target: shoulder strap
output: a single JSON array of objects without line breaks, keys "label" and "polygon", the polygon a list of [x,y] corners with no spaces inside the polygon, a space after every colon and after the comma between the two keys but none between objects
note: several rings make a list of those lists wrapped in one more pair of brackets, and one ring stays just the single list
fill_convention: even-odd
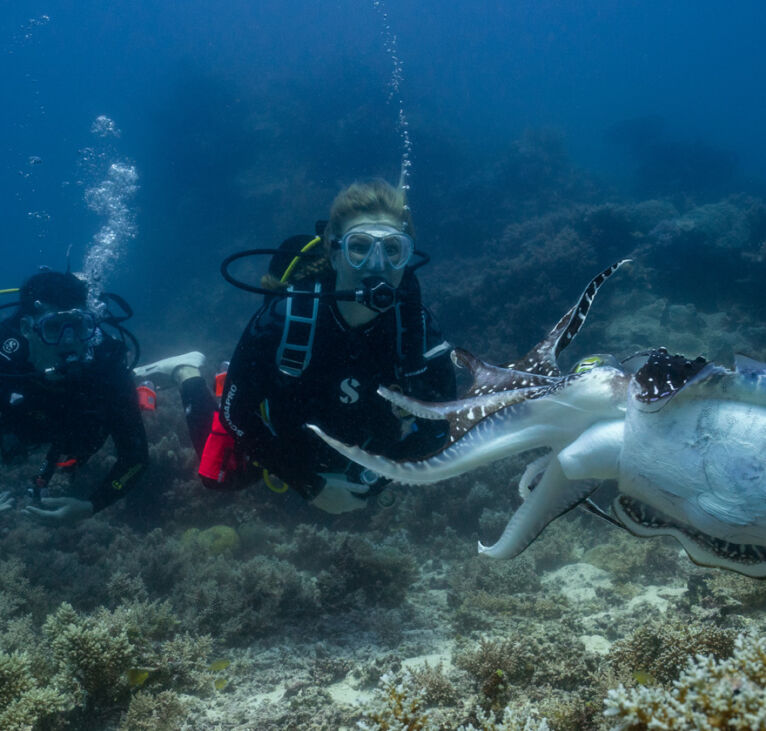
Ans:
[{"label": "shoulder strap", "polygon": [[[276,364],[279,372],[292,377],[299,377],[309,365],[313,348],[319,305],[319,297],[289,297],[285,297],[285,317],[280,344],[276,352]],[[269,264],[269,276],[281,286],[287,285],[287,293],[295,290],[295,283],[300,283],[300,288],[305,290],[311,287],[316,295],[321,291],[322,273],[326,266],[326,260],[310,258],[304,259],[303,255],[321,249],[321,234],[315,236],[297,235],[284,240]]]},{"label": "shoulder strap", "polygon": [[426,338],[426,324],[425,313],[421,300],[420,285],[413,271],[407,270],[400,286],[401,296],[395,305],[396,329],[397,372],[400,377],[410,377],[423,372],[426,368],[424,356],[427,347]]},{"label": "shoulder strap", "polygon": [[[279,371],[288,376],[299,377],[306,369],[310,363],[315,335],[319,305],[319,297],[286,297],[286,305],[285,320],[281,340],[276,353],[276,364]],[[314,282],[314,292],[318,294],[321,290],[321,282]],[[287,291],[293,290],[291,285]]]}]

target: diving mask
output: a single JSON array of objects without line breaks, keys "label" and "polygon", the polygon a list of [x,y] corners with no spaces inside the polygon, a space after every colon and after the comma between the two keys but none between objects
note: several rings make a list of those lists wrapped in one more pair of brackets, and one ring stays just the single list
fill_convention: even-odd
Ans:
[{"label": "diving mask", "polygon": [[354,269],[358,270],[373,262],[388,263],[393,269],[397,270],[406,266],[414,252],[414,243],[411,236],[391,226],[367,224],[363,229],[360,225],[348,231],[339,239],[332,242],[334,247],[341,249],[348,264]]},{"label": "diving mask", "polygon": [[73,309],[72,310],[46,313],[37,319],[33,327],[34,330],[45,344],[57,346],[63,342],[87,342],[94,337],[97,327],[97,321],[94,315],[89,310]]}]

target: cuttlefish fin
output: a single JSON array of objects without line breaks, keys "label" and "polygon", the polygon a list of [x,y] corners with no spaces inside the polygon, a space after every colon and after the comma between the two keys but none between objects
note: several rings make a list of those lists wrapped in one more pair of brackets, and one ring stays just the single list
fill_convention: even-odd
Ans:
[{"label": "cuttlefish fin", "polygon": [[610,277],[623,265],[632,260],[623,259],[608,267],[591,280],[576,303],[560,320],[544,340],[537,345],[521,360],[509,362],[503,366],[512,369],[545,376],[560,376],[560,371],[557,360],[560,354],[573,340],[583,326],[596,294],[606,280]]},{"label": "cuttlefish fin", "polygon": [[571,341],[582,326],[596,294],[605,281],[629,259],[624,259],[605,269],[590,282],[577,302],[558,323],[545,340],[534,349],[520,363],[497,366],[485,362],[468,351],[458,348],[452,351],[451,358],[455,366],[470,370],[473,384],[459,401],[431,403],[406,396],[400,392],[381,387],[377,391],[382,397],[419,418],[448,421],[449,425],[449,438],[439,451],[454,443],[480,422],[503,408],[545,395],[549,388],[559,383],[561,379],[556,357]]},{"label": "cuttlefish fin", "polygon": [[543,473],[542,477],[529,496],[516,511],[507,525],[500,539],[494,544],[489,546],[479,543],[479,553],[494,558],[512,558],[520,554],[532,543],[548,524],[580,503],[597,488],[592,484],[584,484],[570,481],[565,475],[558,460],[553,458]]},{"label": "cuttlefish fin", "polygon": [[759,361],[742,354],[735,354],[735,367],[738,372],[746,374],[766,374],[766,362]]},{"label": "cuttlefish fin", "polygon": [[766,546],[728,542],[676,522],[648,505],[627,495],[619,494],[612,504],[612,509],[617,517],[630,532],[639,537],[672,536],[680,543],[692,561],[701,566],[723,568],[754,578],[766,578]]}]

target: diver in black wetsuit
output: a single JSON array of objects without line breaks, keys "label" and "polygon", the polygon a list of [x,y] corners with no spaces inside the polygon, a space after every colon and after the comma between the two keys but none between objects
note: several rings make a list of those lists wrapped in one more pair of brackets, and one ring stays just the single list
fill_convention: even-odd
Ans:
[{"label": "diver in black wetsuit", "polygon": [[[16,312],[0,323],[0,451],[3,463],[7,464],[26,459],[28,448],[49,444],[47,455],[32,484],[33,504],[26,507],[24,513],[42,522],[50,524],[73,524],[103,509],[125,495],[137,482],[148,465],[147,440],[124,344],[101,330],[98,315],[87,307],[87,284],[69,272],[42,271],[26,281],[19,291],[20,298]],[[102,447],[108,435],[113,438],[118,460],[85,500],[68,497],[53,498],[40,496],[58,467],[72,474]],[[5,493],[1,507],[10,508],[10,497]]]},{"label": "diver in black wetsuit", "polygon": [[[352,185],[337,196],[322,238],[296,237],[285,242],[290,255],[273,259],[269,277],[276,291],[297,280],[297,289],[316,287],[322,292],[359,291],[370,297],[362,302],[336,298],[268,297],[245,330],[230,363],[219,409],[199,373],[202,356],[198,353],[177,356],[136,370],[140,377],[170,376],[180,387],[193,443],[201,456],[200,473],[207,487],[232,489],[262,476],[274,491],[289,486],[320,509],[336,514],[366,506],[365,498],[378,493],[389,482],[344,459],[304,427],[306,423],[317,424],[335,436],[393,458],[421,457],[437,450],[447,437],[446,423],[417,419],[394,408],[375,392],[381,384],[425,400],[454,400],[457,387],[447,345],[421,302],[418,280],[409,266],[414,248],[411,217],[402,191],[382,181]],[[324,257],[289,279],[284,272],[296,251],[324,244]]]}]

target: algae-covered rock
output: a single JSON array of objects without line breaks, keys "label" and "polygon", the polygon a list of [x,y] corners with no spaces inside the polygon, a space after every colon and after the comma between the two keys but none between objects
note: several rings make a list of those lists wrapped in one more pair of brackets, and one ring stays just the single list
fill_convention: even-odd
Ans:
[{"label": "algae-covered rock", "polygon": [[195,528],[188,529],[183,534],[181,540],[183,544],[210,555],[235,554],[240,548],[240,538],[236,530],[230,526],[216,525],[201,531]]}]

